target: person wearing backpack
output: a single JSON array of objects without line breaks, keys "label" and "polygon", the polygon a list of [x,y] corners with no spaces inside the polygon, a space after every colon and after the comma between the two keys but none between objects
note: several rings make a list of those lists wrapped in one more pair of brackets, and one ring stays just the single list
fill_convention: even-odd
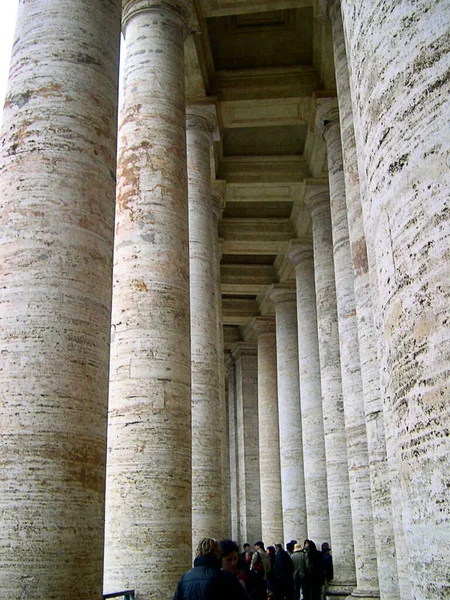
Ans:
[{"label": "person wearing backpack", "polygon": [[253,600],[266,600],[267,596],[267,576],[271,570],[270,560],[265,551],[264,544],[261,540],[254,544],[255,551],[252,557],[250,571],[252,574],[253,583],[251,596]]}]

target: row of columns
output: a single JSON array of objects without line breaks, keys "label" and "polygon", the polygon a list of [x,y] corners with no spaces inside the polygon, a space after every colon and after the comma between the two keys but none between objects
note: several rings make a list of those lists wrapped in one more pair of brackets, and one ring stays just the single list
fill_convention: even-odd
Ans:
[{"label": "row of columns", "polygon": [[[100,598],[104,566],[106,592],[136,587],[139,598],[171,597],[178,577],[191,563],[193,538],[229,533],[226,505],[230,498],[232,537],[276,541],[307,537],[332,543],[336,578],[327,593],[334,597],[386,598],[443,597],[448,589],[448,453],[448,241],[448,212],[446,202],[448,135],[440,123],[448,113],[448,54],[441,52],[449,8],[443,0],[434,1],[408,21],[402,2],[328,1],[334,36],[339,110],[333,101],[323,102],[317,115],[328,149],[330,187],[310,189],[305,200],[313,220],[313,245],[291,244],[298,289],[273,288],[275,326],[263,320],[255,325],[258,344],[242,343],[234,347],[228,378],[228,406],[224,395],[216,240],[208,157],[214,126],[208,109],[185,111],[184,42],[187,32],[189,0],[129,0],[124,3],[122,26],[127,40],[123,108],[119,125],[117,200],[114,216],[118,54],[122,1],[61,0],[50,12],[44,0],[21,3],[2,133],[1,183],[2,255],[0,382],[3,438],[0,453],[2,557],[0,572],[0,598]],[[231,451],[229,493],[223,482],[227,441]],[[410,118],[411,135],[396,125]],[[229,428],[220,418],[228,408]],[[411,50],[399,55],[398,43]],[[393,30],[399,42],[390,45]]]}]

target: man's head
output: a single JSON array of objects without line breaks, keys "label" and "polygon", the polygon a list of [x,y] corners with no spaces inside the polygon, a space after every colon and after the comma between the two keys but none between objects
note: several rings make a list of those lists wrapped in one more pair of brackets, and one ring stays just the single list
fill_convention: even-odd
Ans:
[{"label": "man's head", "polygon": [[221,554],[221,563],[222,569],[233,573],[236,571],[238,562],[238,545],[232,540],[220,540]]},{"label": "man's head", "polygon": [[324,542],[321,547],[323,553],[329,553],[331,549],[328,543],[326,542]]},{"label": "man's head", "polygon": [[244,542],[243,547],[244,552],[246,552],[250,551],[250,545],[249,543],[245,543]]},{"label": "man's head", "polygon": [[222,551],[219,542],[213,538],[202,538],[199,543],[196,550],[196,555],[198,556],[202,555],[207,556],[214,556],[219,559],[220,559]]},{"label": "man's head", "polygon": [[260,550],[265,551],[264,543],[261,541],[257,541],[254,545],[256,551]]},{"label": "man's head", "polygon": [[281,551],[282,549],[282,544],[280,543],[276,543],[275,546],[277,552]]},{"label": "man's head", "polygon": [[294,553],[297,552],[299,552],[303,550],[303,547],[301,543],[297,543],[295,544],[293,549]]}]

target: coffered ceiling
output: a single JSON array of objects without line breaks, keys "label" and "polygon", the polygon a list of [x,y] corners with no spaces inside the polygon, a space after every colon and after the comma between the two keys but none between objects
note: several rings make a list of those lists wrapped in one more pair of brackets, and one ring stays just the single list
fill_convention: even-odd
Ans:
[{"label": "coffered ceiling", "polygon": [[200,32],[187,42],[187,90],[190,101],[212,101],[217,107],[221,138],[214,146],[214,178],[225,181],[225,204],[219,230],[222,243],[221,271],[225,350],[240,339],[253,317],[273,310],[267,294],[272,284],[294,282],[293,270],[285,256],[291,239],[311,239],[311,225],[308,211],[302,205],[307,186],[327,183],[326,147],[314,128],[315,108],[322,98],[335,95],[335,85],[330,26],[323,15],[323,0],[195,0]]}]

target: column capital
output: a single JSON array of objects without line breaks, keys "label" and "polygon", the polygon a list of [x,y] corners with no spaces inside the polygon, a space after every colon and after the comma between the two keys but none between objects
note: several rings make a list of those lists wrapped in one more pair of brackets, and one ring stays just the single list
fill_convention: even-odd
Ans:
[{"label": "column capital", "polygon": [[245,334],[245,338],[249,340],[255,337],[257,338],[261,335],[268,334],[276,334],[276,321],[274,315],[264,315],[262,316],[258,316],[254,318],[246,329]]},{"label": "column capital", "polygon": [[289,302],[296,302],[296,289],[295,284],[282,284],[272,284],[269,295],[271,299],[275,306],[280,303]]},{"label": "column capital", "polygon": [[295,267],[300,264],[307,261],[313,261],[314,257],[313,245],[310,243],[304,242],[300,240],[290,240],[290,242],[287,254],[288,257]]},{"label": "column capital", "polygon": [[192,25],[196,23],[196,17],[190,0],[123,0],[122,23],[122,27],[124,31],[132,17],[141,12],[156,10],[165,12],[178,20],[185,30],[185,37],[187,37],[190,29],[198,29]]},{"label": "column capital", "polygon": [[217,109],[216,104],[193,104],[186,107],[186,124],[187,130],[195,129],[207,134],[210,138],[210,142],[217,141],[221,138],[220,137],[218,126]]},{"label": "column capital", "polygon": [[317,105],[315,118],[315,122],[317,129],[326,140],[328,134],[333,130],[339,132],[340,128],[339,111],[338,101],[336,97],[320,99]]},{"label": "column capital", "polygon": [[257,356],[257,349],[255,344],[248,342],[236,342],[230,351],[231,355],[235,361],[240,359],[244,356]]},{"label": "column capital", "polygon": [[330,194],[328,185],[312,185],[307,187],[304,202],[305,206],[309,209],[313,217],[320,209],[329,208],[330,200]]}]

